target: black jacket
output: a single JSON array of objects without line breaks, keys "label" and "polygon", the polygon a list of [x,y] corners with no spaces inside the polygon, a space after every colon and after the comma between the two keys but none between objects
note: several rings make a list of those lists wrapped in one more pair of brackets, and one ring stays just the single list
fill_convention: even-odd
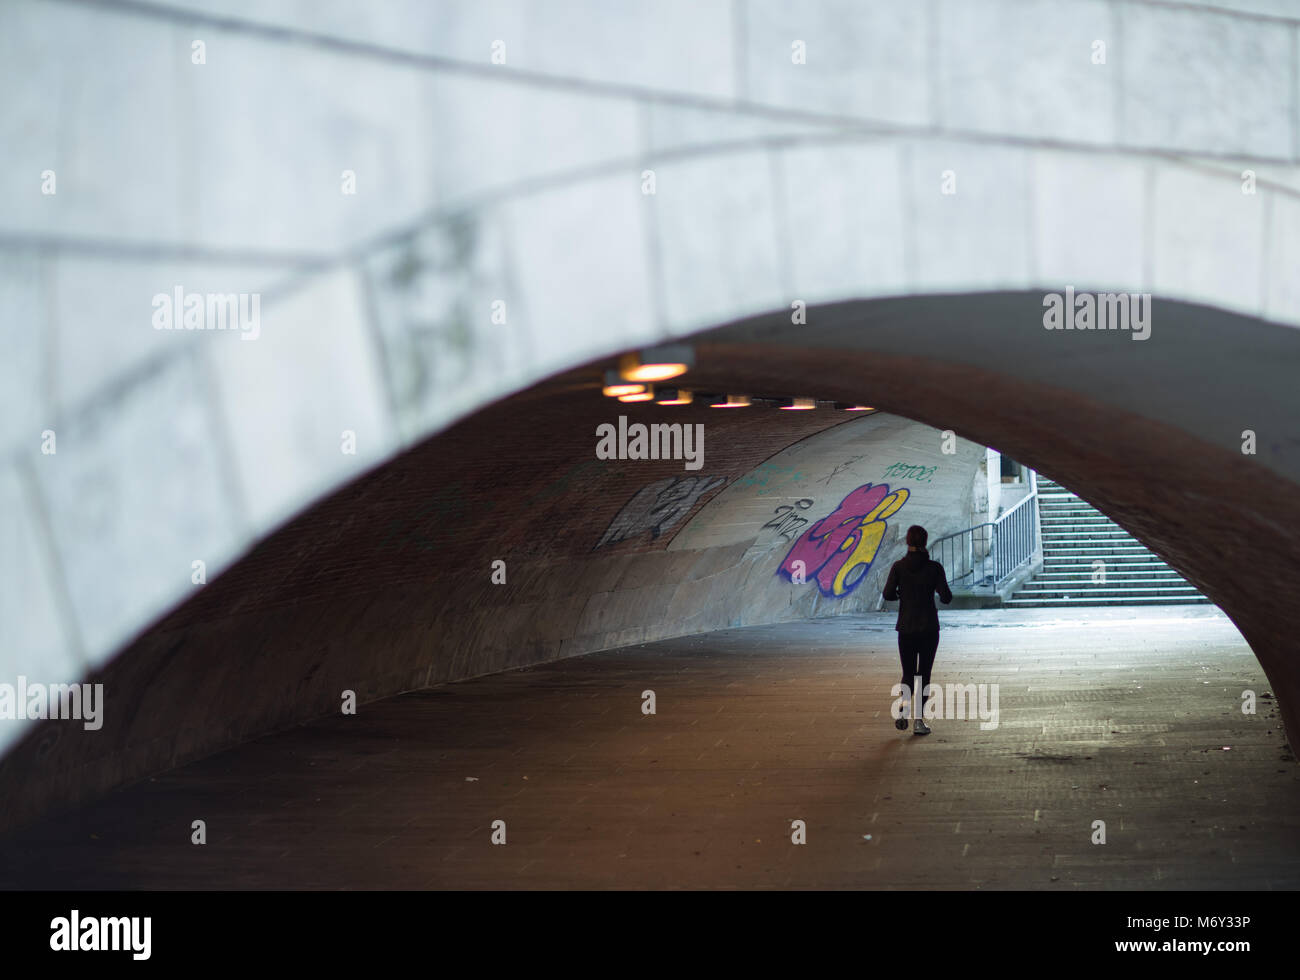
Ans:
[{"label": "black jacket", "polygon": [[946,582],[946,575],[941,564],[931,560],[926,551],[909,551],[907,555],[892,565],[883,593],[884,600],[900,602],[896,627],[899,632],[917,632],[938,631],[939,623],[934,598],[936,592],[944,604],[952,603],[952,594]]}]

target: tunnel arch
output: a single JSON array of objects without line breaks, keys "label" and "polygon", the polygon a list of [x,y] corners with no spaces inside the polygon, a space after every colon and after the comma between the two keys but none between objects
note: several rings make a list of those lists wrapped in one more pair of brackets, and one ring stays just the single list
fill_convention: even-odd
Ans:
[{"label": "tunnel arch", "polygon": [[[1289,604],[1284,589],[1258,590],[1256,582],[1289,582],[1297,571],[1286,535],[1300,501],[1289,478],[1217,444],[1203,417],[1164,419],[1142,397],[1151,362],[1175,369],[1151,335],[1149,353],[1138,356],[1123,333],[1086,336],[1081,342],[1107,344],[1108,354],[1079,359],[1044,343],[997,370],[998,346],[983,331],[1020,331],[1042,308],[1039,295],[1022,292],[866,301],[811,308],[808,323],[793,328],[784,309],[692,336],[697,361],[688,378],[699,389],[872,404],[879,413],[863,418],[827,408],[816,412],[643,408],[660,421],[701,421],[711,445],[723,445],[723,469],[711,454],[697,477],[668,460],[650,472],[630,462],[617,479],[592,467],[596,425],[638,410],[599,395],[603,359],[571,370],[484,409],[348,485],[284,525],[200,594],[160,619],[98,675],[131,701],[131,715],[90,741],[38,729],[4,761],[0,782],[32,780],[40,767],[47,792],[28,799],[65,804],[97,789],[77,781],[100,771],[98,790],[328,712],[343,688],[369,700],[437,683],[673,635],[878,607],[879,581],[842,606],[794,588],[783,606],[745,598],[768,590],[784,549],[753,554],[757,524],[723,548],[691,542],[675,551],[722,492],[789,451],[841,432],[870,454],[869,419],[895,419],[889,437],[938,456],[944,429],[962,438],[959,472],[939,504],[959,511],[985,444],[995,446],[1074,490],[1165,559],[1228,613],[1258,657],[1279,696],[1287,724],[1297,677],[1291,653]],[[1157,323],[1181,324],[1177,349],[1204,343],[1212,351],[1247,328],[1259,332],[1243,356],[1284,374],[1300,343],[1293,331],[1186,304],[1156,303]],[[659,532],[604,547],[612,523],[652,478],[703,480],[678,519]],[[1259,373],[1239,372],[1220,354],[1219,389],[1204,390],[1246,412],[1267,410],[1270,394]],[[942,358],[912,352],[911,323],[945,342]],[[507,588],[486,584],[493,555],[511,567]],[[931,510],[936,536],[971,522]],[[1044,385],[1035,371],[1060,372],[1062,363],[1074,366],[1068,384]],[[1180,366],[1191,384],[1204,361],[1194,352]],[[820,509],[865,476],[848,474]],[[1113,379],[1102,399],[1093,372]],[[607,489],[599,498],[584,494],[587,481]]]}]

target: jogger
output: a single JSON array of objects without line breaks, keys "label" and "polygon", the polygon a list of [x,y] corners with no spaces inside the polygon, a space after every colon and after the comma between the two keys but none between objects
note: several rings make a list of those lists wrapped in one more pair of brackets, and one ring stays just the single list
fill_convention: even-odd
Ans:
[{"label": "jogger", "polygon": [[[939,640],[939,622],[934,600],[936,592],[944,605],[952,602],[952,594],[947,584],[946,575],[940,563],[930,560],[926,548],[928,533],[922,526],[914,525],[907,530],[908,554],[892,566],[883,593],[885,600],[900,602],[896,625],[904,689],[910,693],[916,704],[914,733],[920,735],[929,734],[930,730],[922,717],[924,693],[931,683],[931,673]],[[895,726],[904,731],[907,726],[907,708]],[[917,676],[921,678],[919,690],[915,687]]]}]

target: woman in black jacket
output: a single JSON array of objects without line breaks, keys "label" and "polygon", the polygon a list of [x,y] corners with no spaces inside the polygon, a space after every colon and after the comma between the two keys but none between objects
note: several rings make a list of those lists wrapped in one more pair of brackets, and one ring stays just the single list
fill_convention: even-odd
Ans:
[{"label": "woman in black jacket", "polygon": [[[914,725],[914,735],[930,734],[930,729],[921,716],[924,701],[930,686],[931,672],[939,640],[939,622],[933,595],[937,593],[944,604],[951,604],[952,596],[942,564],[929,559],[926,549],[929,534],[922,526],[912,525],[906,533],[908,554],[892,566],[883,592],[884,600],[900,602],[896,626],[902,671],[902,688],[910,703],[912,693],[919,694]],[[896,721],[896,728],[906,731],[909,704],[904,704],[902,714]],[[913,683],[918,676],[921,681],[919,691],[913,691]]]}]

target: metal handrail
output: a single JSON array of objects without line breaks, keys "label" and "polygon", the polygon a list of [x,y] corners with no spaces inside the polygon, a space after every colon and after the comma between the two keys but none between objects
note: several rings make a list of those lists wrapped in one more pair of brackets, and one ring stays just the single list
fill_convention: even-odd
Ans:
[{"label": "metal handrail", "polygon": [[930,543],[929,551],[932,558],[943,565],[950,586],[987,587],[997,588],[1033,558],[1038,546],[1037,510],[1036,503],[1038,494],[1036,481],[1031,474],[1029,494],[991,522],[985,522],[939,538]]}]

